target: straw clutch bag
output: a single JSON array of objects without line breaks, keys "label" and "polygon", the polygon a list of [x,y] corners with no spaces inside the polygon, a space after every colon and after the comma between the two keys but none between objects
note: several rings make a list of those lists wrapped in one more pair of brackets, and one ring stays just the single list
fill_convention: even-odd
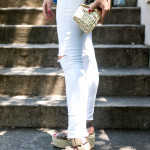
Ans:
[{"label": "straw clutch bag", "polygon": [[94,29],[101,17],[101,15],[97,8],[96,8],[92,11],[89,13],[88,11],[90,7],[93,3],[88,4],[82,3],[82,5],[81,3],[75,12],[73,16],[73,18],[79,26],[82,31],[86,33],[89,33]]},{"label": "straw clutch bag", "polygon": [[[77,23],[79,26],[82,31],[83,29],[83,32],[88,33],[89,33],[94,29],[101,17],[101,13],[99,12],[97,8],[96,8],[91,12],[89,13],[88,11],[90,7],[94,2],[96,0],[85,0],[82,4],[81,3],[75,12],[73,16],[73,18]],[[112,5],[113,7],[124,6],[125,4],[125,0],[111,0]]]}]

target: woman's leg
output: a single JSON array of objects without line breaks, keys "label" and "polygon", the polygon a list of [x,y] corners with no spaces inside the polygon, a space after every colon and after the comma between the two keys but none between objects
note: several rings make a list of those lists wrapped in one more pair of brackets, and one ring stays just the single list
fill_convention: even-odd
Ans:
[{"label": "woman's leg", "polygon": [[[99,82],[99,75],[98,68],[95,56],[95,53],[92,41],[92,32],[89,34],[84,34],[83,43],[82,51],[82,60],[81,60],[78,58],[75,59],[71,61],[72,65],[76,65],[75,64],[74,60],[75,60],[78,61],[78,64],[81,67],[83,62],[83,68],[81,69],[84,69],[87,82],[88,90],[88,94],[87,111],[86,120],[93,120],[94,107],[96,96],[97,91]],[[73,70],[74,71],[69,71],[75,75],[76,71],[74,67]],[[68,63],[66,67],[70,68]],[[72,57],[70,58],[74,58],[76,57],[75,55]],[[71,84],[72,85],[74,85],[73,80]],[[87,87],[83,87],[84,89]],[[71,73],[70,76],[72,76]],[[84,84],[85,86],[87,85],[85,84]],[[80,60],[80,64],[79,63],[79,62]],[[70,87],[69,89],[71,90]],[[70,62],[69,60],[68,62]],[[74,72],[75,70],[75,74]]]},{"label": "woman's leg", "polygon": [[57,61],[60,62],[60,63],[65,75],[66,91],[67,102],[68,108],[68,138],[82,138],[88,136],[88,133],[86,129],[86,115],[87,111],[88,89],[88,84],[83,64],[82,55],[82,50],[84,38],[84,34],[73,19],[73,15],[75,11],[83,0],[78,0],[80,1],[74,0],[69,1],[67,0],[58,0],[57,7],[57,11],[56,15],[57,27],[59,43],[59,52],[58,56],[63,56]]},{"label": "woman's leg", "polygon": [[69,119],[68,117],[69,122],[68,131],[68,138],[80,138],[88,136],[88,133],[86,129],[86,117],[87,109],[88,91],[88,85],[87,80],[83,66],[82,57],[81,55],[67,55],[60,59],[60,63],[64,72],[65,76],[66,92],[68,109],[68,113]]},{"label": "woman's leg", "polygon": [[88,87],[89,91],[88,95],[87,112],[87,118],[85,119],[89,120],[93,120],[94,108],[96,96],[99,82],[99,75],[97,63],[96,59],[95,54],[94,48],[92,40],[92,32],[88,34],[85,33],[85,38],[82,50],[82,54],[83,64],[85,72],[88,82]]}]

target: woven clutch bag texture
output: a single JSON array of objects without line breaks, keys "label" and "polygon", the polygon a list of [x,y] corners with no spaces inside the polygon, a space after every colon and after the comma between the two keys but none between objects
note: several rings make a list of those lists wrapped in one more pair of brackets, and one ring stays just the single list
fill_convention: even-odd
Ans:
[{"label": "woven clutch bag texture", "polygon": [[98,11],[96,7],[92,12],[89,13],[88,11],[90,7],[93,3],[89,4],[90,5],[83,3],[82,4],[81,3],[75,12],[73,16],[73,18],[79,26],[82,31],[86,33],[89,33],[94,29],[101,17],[101,15],[99,11]]}]

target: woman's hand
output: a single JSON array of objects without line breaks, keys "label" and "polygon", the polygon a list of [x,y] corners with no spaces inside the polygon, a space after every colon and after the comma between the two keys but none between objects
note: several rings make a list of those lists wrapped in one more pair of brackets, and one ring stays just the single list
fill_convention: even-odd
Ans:
[{"label": "woman's hand", "polygon": [[111,0],[95,0],[93,4],[89,9],[89,12],[95,10],[93,9],[98,8],[99,12],[103,14],[102,15],[99,21],[98,20],[98,24],[103,22],[105,17],[109,12],[111,8]]},{"label": "woman's hand", "polygon": [[55,16],[51,9],[53,2],[53,0],[44,0],[42,6],[43,8],[43,12],[46,18],[50,21],[52,21],[54,16]]}]

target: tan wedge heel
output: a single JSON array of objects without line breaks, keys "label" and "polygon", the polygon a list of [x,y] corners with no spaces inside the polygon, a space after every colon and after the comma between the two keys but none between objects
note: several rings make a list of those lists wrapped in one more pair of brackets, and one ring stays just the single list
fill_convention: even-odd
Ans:
[{"label": "tan wedge heel", "polygon": [[57,134],[57,137],[56,137],[53,135],[52,137],[53,145],[60,148],[65,148],[67,144],[67,133],[61,132]]},{"label": "tan wedge heel", "polygon": [[95,144],[95,132],[94,134],[87,136],[87,139],[90,144],[92,150],[94,148]]}]

